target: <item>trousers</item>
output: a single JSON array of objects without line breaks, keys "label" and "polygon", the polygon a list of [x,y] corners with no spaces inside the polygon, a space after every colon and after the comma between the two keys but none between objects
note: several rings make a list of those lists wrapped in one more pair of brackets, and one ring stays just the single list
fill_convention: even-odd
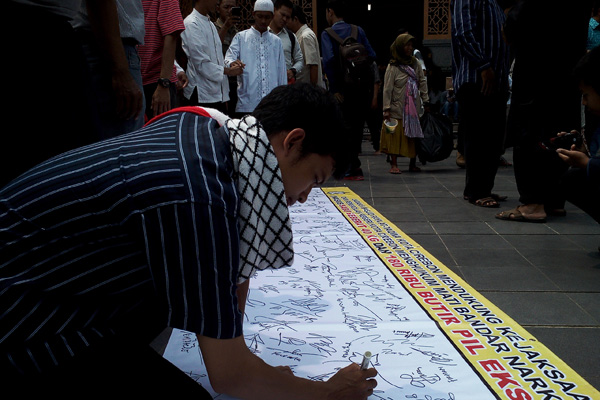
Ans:
[{"label": "trousers", "polygon": [[494,185],[495,178],[498,168],[498,161],[502,153],[505,132],[507,103],[507,93],[500,92],[487,96],[482,94],[478,85],[466,83],[459,88],[457,95],[457,99],[461,112],[459,127],[460,134],[463,135],[464,151],[466,162],[466,175],[464,195],[474,199],[478,199],[490,196]]}]

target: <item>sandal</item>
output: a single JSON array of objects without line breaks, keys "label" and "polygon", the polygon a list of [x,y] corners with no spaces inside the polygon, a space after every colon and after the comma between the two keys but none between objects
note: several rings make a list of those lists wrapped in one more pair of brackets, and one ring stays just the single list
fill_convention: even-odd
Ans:
[{"label": "sandal", "polygon": [[[498,202],[507,200],[508,196],[500,195],[493,193],[488,197],[490,197]],[[470,196],[466,196],[465,194],[464,199],[470,201],[471,201],[472,198]]]},{"label": "sandal", "polygon": [[499,166],[508,167],[514,165],[506,159],[502,156],[501,156],[499,160]]},{"label": "sandal", "polygon": [[502,220],[522,222],[532,222],[541,223],[546,222],[546,217],[529,217],[525,215],[519,211],[518,207],[498,213],[495,217]]},{"label": "sandal", "polygon": [[402,173],[398,167],[392,167],[389,172],[391,174],[400,174]]},{"label": "sandal", "polygon": [[498,202],[494,198],[490,196],[491,197],[486,197],[478,199],[474,199],[470,198],[468,199],[470,203],[480,207],[489,208],[498,208],[499,206]]},{"label": "sandal", "polygon": [[410,168],[409,166],[409,172],[421,172],[421,169],[419,167],[415,166],[411,166]]}]

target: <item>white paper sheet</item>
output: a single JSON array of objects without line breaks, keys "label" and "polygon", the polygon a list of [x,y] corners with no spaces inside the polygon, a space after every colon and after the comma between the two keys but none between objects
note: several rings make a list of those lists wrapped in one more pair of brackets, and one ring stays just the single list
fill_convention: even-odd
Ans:
[{"label": "white paper sheet", "polygon": [[[244,325],[245,338],[250,350],[271,365],[289,365],[297,376],[323,381],[350,363],[361,363],[364,351],[372,352],[371,365],[378,369],[378,386],[370,399],[463,400],[484,400],[497,398],[429,316],[411,296],[331,202],[320,190],[315,190],[305,204],[291,208],[296,256],[293,266],[275,271],[262,271],[251,280]],[[220,400],[231,398],[214,392],[210,386],[194,334],[175,329],[163,356],[196,380]]]}]

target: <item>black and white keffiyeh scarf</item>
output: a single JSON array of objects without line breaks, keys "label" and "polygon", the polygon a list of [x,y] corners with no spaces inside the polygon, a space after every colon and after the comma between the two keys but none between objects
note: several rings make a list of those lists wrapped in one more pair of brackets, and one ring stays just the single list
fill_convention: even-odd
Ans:
[{"label": "black and white keffiyeh scarf", "polygon": [[293,261],[293,238],[289,213],[283,183],[276,156],[266,134],[254,117],[248,115],[240,120],[228,119],[225,124],[230,134],[230,141],[240,200],[239,220],[238,224],[240,237],[240,264],[238,278],[239,283],[248,279],[255,271],[270,268],[278,268],[291,265]]}]

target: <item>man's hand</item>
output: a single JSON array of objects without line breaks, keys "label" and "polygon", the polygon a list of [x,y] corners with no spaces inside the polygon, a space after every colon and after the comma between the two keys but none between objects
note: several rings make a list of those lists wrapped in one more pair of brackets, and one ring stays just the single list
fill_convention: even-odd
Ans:
[{"label": "man's hand", "polygon": [[177,73],[177,81],[176,86],[178,90],[181,90],[188,86],[189,82],[187,75],[184,71],[181,71]]},{"label": "man's hand", "polygon": [[496,92],[495,71],[490,67],[481,71],[482,85],[482,89],[481,91],[484,96],[488,96],[493,94]]},{"label": "man's hand", "polygon": [[225,31],[229,30],[232,26],[237,25],[240,23],[241,17],[237,16],[229,15],[225,20],[223,23],[223,28]]},{"label": "man's hand", "polygon": [[156,89],[152,97],[152,102],[151,106],[154,114],[154,116],[161,114],[171,109],[170,94],[170,89],[163,87],[159,85]]},{"label": "man's hand", "polygon": [[286,366],[274,367],[268,365],[256,355],[250,352],[242,336],[231,339],[216,339],[198,335],[198,341],[207,370],[212,387],[215,391],[242,399],[259,400],[364,400],[371,394],[377,383],[373,378],[377,373],[375,369],[361,370],[357,364],[352,364],[340,370],[326,382],[316,381],[294,376],[291,370]]},{"label": "man's hand", "polygon": [[229,68],[225,67],[224,74],[230,76],[238,76],[242,74],[244,69],[242,64],[234,62],[233,64],[232,62]]},{"label": "man's hand", "polygon": [[590,158],[583,152],[576,149],[574,144],[572,145],[571,150],[561,149],[557,149],[558,156],[564,161],[568,163],[570,166],[578,168],[586,168]]},{"label": "man's hand", "polygon": [[295,75],[293,70],[292,69],[288,69],[287,72],[287,78],[289,82],[290,80],[295,79]]},{"label": "man's hand", "polygon": [[137,118],[142,114],[143,100],[143,95],[141,90],[134,80],[129,71],[127,70],[120,74],[113,74],[112,79],[112,87],[115,100],[116,110],[116,114],[118,118],[125,120],[132,118]]},{"label": "man's hand", "polygon": [[326,382],[332,388],[327,400],[364,400],[373,393],[373,389],[377,386],[377,381],[373,378],[377,375],[377,371],[373,368],[365,370],[361,370],[359,364],[352,364],[340,370]]}]

